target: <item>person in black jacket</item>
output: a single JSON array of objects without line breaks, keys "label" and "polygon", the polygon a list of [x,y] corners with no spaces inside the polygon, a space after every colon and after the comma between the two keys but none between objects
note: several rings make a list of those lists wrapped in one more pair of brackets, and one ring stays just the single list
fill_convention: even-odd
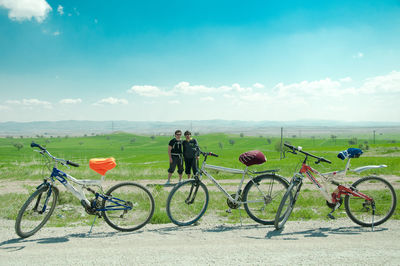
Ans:
[{"label": "person in black jacket", "polygon": [[176,130],[175,133],[175,138],[171,139],[168,145],[168,151],[169,161],[170,165],[168,171],[168,179],[166,183],[166,185],[170,185],[170,180],[172,175],[175,170],[176,166],[178,166],[179,183],[182,179],[183,167],[182,144],[181,138],[182,132],[181,130]]},{"label": "person in black jacket", "polygon": [[191,173],[191,169],[193,172],[193,174],[196,174],[198,168],[197,164],[198,158],[198,154],[197,147],[198,149],[198,144],[197,140],[191,137],[191,132],[187,130],[184,134],[185,138],[182,143],[183,147],[183,153],[185,164],[185,172],[187,175],[189,180]]}]

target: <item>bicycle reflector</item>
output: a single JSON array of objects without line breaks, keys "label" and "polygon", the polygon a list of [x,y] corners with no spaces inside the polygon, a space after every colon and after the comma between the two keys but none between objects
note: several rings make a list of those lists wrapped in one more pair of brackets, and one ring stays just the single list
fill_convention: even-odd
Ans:
[{"label": "bicycle reflector", "polygon": [[113,169],[116,165],[115,159],[111,157],[109,158],[96,158],[90,159],[89,164],[90,168],[96,172],[103,176],[105,175],[107,171]]}]

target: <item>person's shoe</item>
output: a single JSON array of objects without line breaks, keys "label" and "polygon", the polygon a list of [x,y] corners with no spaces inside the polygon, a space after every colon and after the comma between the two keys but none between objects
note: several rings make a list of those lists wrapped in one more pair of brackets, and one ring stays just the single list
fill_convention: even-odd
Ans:
[{"label": "person's shoe", "polygon": [[170,185],[170,181],[169,180],[163,185]]}]

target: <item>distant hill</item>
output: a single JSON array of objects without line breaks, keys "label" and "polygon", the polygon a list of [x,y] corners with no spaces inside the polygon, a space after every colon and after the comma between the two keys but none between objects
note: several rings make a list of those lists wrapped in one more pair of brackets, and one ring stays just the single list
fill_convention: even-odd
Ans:
[{"label": "distant hill", "polygon": [[172,135],[176,129],[189,130],[203,134],[208,133],[217,133],[221,132],[226,133],[252,135],[280,135],[280,128],[283,127],[288,135],[287,130],[299,135],[304,134],[337,134],[334,132],[345,132],[352,131],[362,132],[366,131],[371,132],[376,129],[382,132],[400,133],[400,123],[390,122],[349,122],[310,120],[296,121],[250,121],[228,120],[205,120],[164,122],[150,121],[145,122],[141,121],[83,121],[72,120],[68,121],[54,121],[18,122],[0,122],[0,137],[13,136],[29,136],[42,135],[46,136],[85,135],[107,134],[119,131],[147,135]]}]

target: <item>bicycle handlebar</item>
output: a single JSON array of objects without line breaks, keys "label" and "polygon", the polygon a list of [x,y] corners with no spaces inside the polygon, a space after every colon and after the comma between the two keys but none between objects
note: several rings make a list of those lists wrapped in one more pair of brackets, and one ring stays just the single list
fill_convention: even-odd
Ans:
[{"label": "bicycle handlebar", "polygon": [[62,163],[63,165],[65,161],[66,166],[67,165],[70,165],[74,167],[79,167],[79,164],[68,160],[60,159],[57,158],[51,155],[47,150],[47,149],[36,143],[32,142],[30,146],[33,148],[38,148],[43,152],[39,152],[43,154],[44,152],[54,160]]},{"label": "bicycle handlebar", "polygon": [[307,152],[303,151],[301,147],[295,147],[289,144],[285,143],[284,144],[284,145],[292,150],[291,152],[295,154],[297,154],[296,151],[305,154],[307,156],[313,157],[314,158],[318,160],[315,163],[317,164],[321,162],[325,162],[331,164],[331,161],[328,160],[322,157],[319,157],[315,155],[311,154]]},{"label": "bicycle handlebar", "polygon": [[38,148],[43,151],[47,150],[40,145],[36,143],[32,142],[30,146],[33,148],[37,147]]},{"label": "bicycle handlebar", "polygon": [[198,152],[204,156],[209,156],[218,157],[220,156],[212,152],[205,152],[201,151],[199,147],[197,147]]}]

